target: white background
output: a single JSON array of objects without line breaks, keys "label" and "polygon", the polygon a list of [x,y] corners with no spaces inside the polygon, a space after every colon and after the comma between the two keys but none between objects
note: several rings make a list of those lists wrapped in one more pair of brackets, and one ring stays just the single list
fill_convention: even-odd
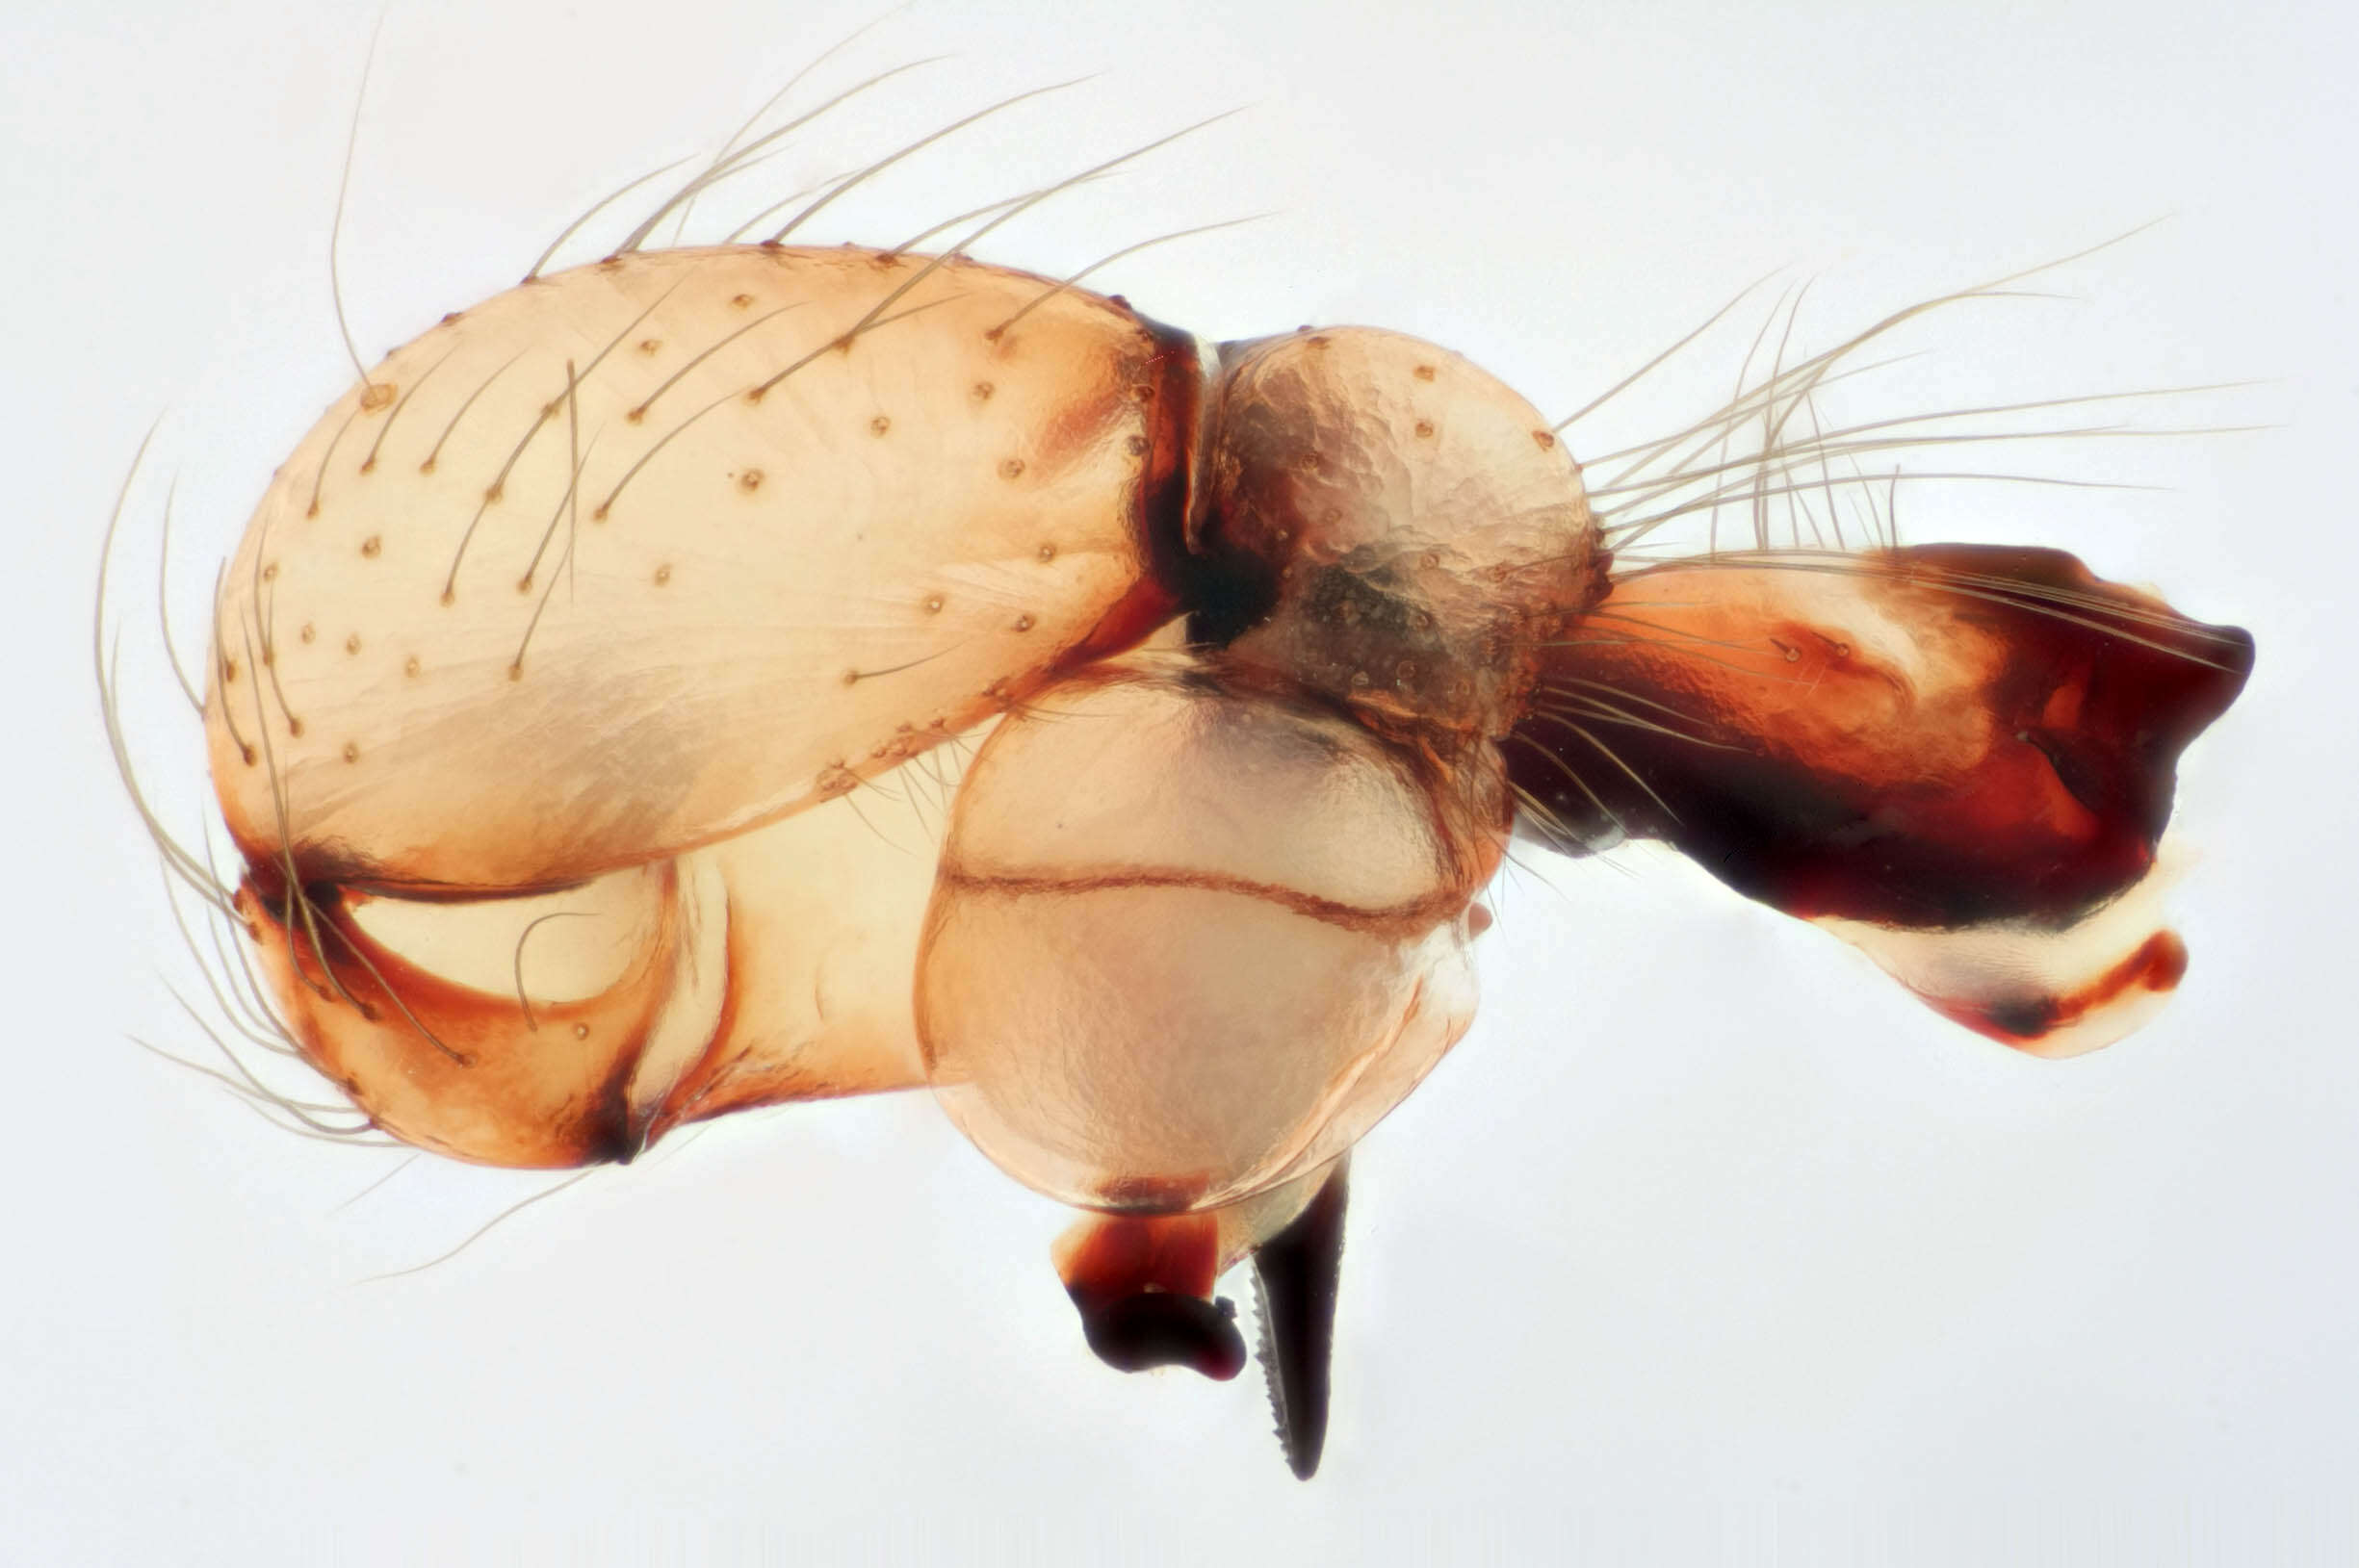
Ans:
[{"label": "white background", "polygon": [[[2347,26],[2327,5],[1456,5],[919,6],[880,26],[825,82],[951,50],[756,178],[778,194],[1015,90],[1095,70],[1100,78],[913,161],[823,236],[882,241],[1233,105],[1248,112],[993,236],[984,257],[1054,272],[1153,233],[1273,209],[1263,224],[1139,254],[1095,281],[1212,338],[1365,321],[1464,350],[1551,411],[1569,412],[1773,266],[1815,283],[1802,334],[1816,344],[1911,300],[2170,220],[2056,277],[2069,300],[1971,307],[1911,339],[1937,351],[1852,389],[1853,417],[2081,391],[2273,377],[2250,392],[2134,410],[2144,423],[2268,423],[2263,433],[2032,450],[2012,466],[2156,484],[2155,491],[1904,490],[1904,533],[2054,542],[2260,637],[2252,688],[2184,769],[2179,824],[2201,860],[2175,896],[2194,964],[2174,1007],[2138,1038],[2076,1064],[2027,1061],[1939,1022],[1836,942],[1739,901],[1658,853],[1516,877],[1484,947],[1485,1018],[1359,1159],[1327,1468],[1309,1487],[1285,1476],[1256,1382],[1116,1376],[1089,1358],[1044,1256],[1059,1216],[990,1170],[920,1096],[768,1112],[553,1198],[421,1275],[360,1281],[433,1256],[547,1179],[421,1163],[344,1208],[401,1157],[296,1141],[123,1039],[203,1049],[158,979],[188,983],[143,841],[109,772],[87,662],[99,527],[143,431],[168,410],[125,526],[131,729],[162,795],[192,825],[205,801],[196,736],[152,653],[152,561],[165,484],[179,479],[178,604],[230,547],[271,467],[349,378],[327,300],[325,239],[373,13],[363,5],[14,3],[0,58],[11,767],[18,889],[5,921],[14,1113],[0,1157],[0,1555],[20,1562],[863,1559],[2345,1562],[2354,1549],[2359,1065],[2353,1061],[2349,458],[2357,402]],[[872,13],[867,3],[397,0],[363,113],[342,253],[352,327],[369,357],[509,282],[575,212],[645,167],[711,145],[808,58]],[[1666,390],[1578,442],[1616,444],[1723,394],[1759,310]]]}]

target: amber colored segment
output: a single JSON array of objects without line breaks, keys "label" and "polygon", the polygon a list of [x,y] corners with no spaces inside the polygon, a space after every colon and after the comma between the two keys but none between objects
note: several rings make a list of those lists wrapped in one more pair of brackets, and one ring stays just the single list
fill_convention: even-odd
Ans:
[{"label": "amber colored segment", "polygon": [[[1344,1161],[1338,1161],[1313,1169],[1251,1196],[1216,1208],[1192,1211],[1186,1218],[1209,1218],[1214,1222],[1212,1257],[1199,1295],[1209,1291],[1212,1280],[1246,1259],[1296,1221]],[[1192,1230],[1129,1229],[1133,1223],[1172,1218],[1151,1214],[1089,1211],[1075,1221],[1053,1245],[1051,1258],[1070,1286],[1075,1277],[1067,1260],[1083,1255],[1102,1258],[1143,1256],[1138,1240],[1111,1244],[1091,1240],[1103,1231],[1133,1237],[1194,1235]],[[1177,1289],[1180,1280],[1158,1265],[1137,1276],[1139,1288]],[[1098,1268],[1097,1276],[1111,1281],[1120,1271],[1108,1265]]]},{"label": "amber colored segment", "polygon": [[1547,657],[1540,689],[1507,754],[1512,778],[1576,839],[1620,832],[1667,839],[1736,889],[1792,914],[1936,931],[2009,920],[2061,929],[2146,875],[2170,810],[2177,755],[2236,698],[2251,667],[2252,640],[2243,630],[2193,623],[2146,593],[2097,579],[2072,555],[2042,549],[1938,545],[1847,555],[1810,553],[1724,556],[1634,573]]},{"label": "amber colored segment", "polygon": [[415,1145],[480,1163],[538,1168],[629,1159],[677,1125],[755,1105],[911,1087],[923,1081],[912,1012],[911,976],[962,746],[914,767],[894,796],[833,800],[710,849],[540,895],[425,902],[329,887],[310,889],[308,911],[258,874],[240,896],[260,967],[298,1045],[382,1127]]},{"label": "amber colored segment", "polygon": [[1027,1185],[1076,1206],[1155,1214],[1228,1205],[1333,1161],[1405,1095],[1464,1031],[1472,1014],[1471,901],[1495,865],[1505,817],[1494,755],[1483,748],[1455,770],[1384,743],[1332,709],[1217,664],[1138,655],[1058,684],[998,729],[972,763],[957,804],[918,964],[918,1024],[929,1078],[949,1114],[987,1155]]},{"label": "amber colored segment", "polygon": [[728,1012],[707,1048],[672,1087],[650,1132],[651,1140],[677,1125],[753,1106],[917,1087],[924,1082],[912,1012],[911,977],[949,801],[977,733],[935,758],[909,764],[886,791],[869,788],[803,811],[684,860],[713,859],[728,891],[727,938]]},{"label": "amber colored segment", "polygon": [[[385,1129],[415,1146],[480,1163],[522,1167],[558,1167],[628,1158],[636,1150],[647,1109],[632,1092],[641,1061],[688,1036],[708,1035],[718,1004],[718,948],[700,935],[692,908],[711,894],[669,867],[618,874],[634,886],[589,901],[580,923],[616,928],[625,966],[611,985],[590,996],[563,999],[452,981],[369,930],[367,898],[336,889],[315,890],[303,901],[247,881],[237,904],[286,1023],[309,1060]],[[548,900],[531,900],[502,948],[523,941],[527,985],[537,972],[527,929]],[[414,952],[432,912],[386,922]],[[456,916],[468,936],[479,936],[485,922],[480,909]],[[426,958],[441,958],[440,943],[427,942]]]},{"label": "amber colored segment", "polygon": [[1212,1212],[1163,1216],[1089,1215],[1068,1229],[1052,1247],[1051,1257],[1068,1291],[1101,1298],[1151,1289],[1208,1298],[1220,1269],[1220,1224]]},{"label": "amber colored segment", "polygon": [[296,879],[460,893],[530,891],[674,856],[841,795],[1018,700],[1063,662],[1097,657],[1144,636],[1179,606],[1154,568],[1180,524],[1202,373],[1190,343],[1105,298],[981,263],[860,249],[739,246],[638,253],[531,281],[443,322],[393,352],[328,411],[277,473],[220,583],[205,708],[214,782],[229,831],[252,862],[291,861]]}]

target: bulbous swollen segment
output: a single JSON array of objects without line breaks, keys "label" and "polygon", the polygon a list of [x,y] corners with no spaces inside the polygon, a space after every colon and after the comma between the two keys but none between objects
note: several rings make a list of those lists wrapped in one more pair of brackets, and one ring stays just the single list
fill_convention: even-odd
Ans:
[{"label": "bulbous swollen segment", "polygon": [[1056,666],[1128,647],[1173,613],[1148,554],[1177,533],[1202,377],[1193,344],[1108,299],[977,262],[852,247],[723,246],[629,254],[529,282],[450,318],[392,353],[333,405],[279,470],[220,585],[206,715],[215,784],[231,837],[257,866],[282,860],[298,881],[422,889],[435,896],[537,891],[698,849],[824,804],[988,717]]},{"label": "bulbous swollen segment", "polygon": [[1457,354],[1396,333],[1354,327],[1303,332],[1226,348],[1208,413],[1198,500],[1189,522],[1190,550],[1232,580],[1257,613],[1213,632],[1239,663],[1275,671],[1351,707],[1381,733],[1497,738],[1519,717],[1534,679],[1533,654],[1605,594],[1604,560],[1575,462],[1525,398]]},{"label": "bulbous swollen segment", "polygon": [[1390,745],[1287,683],[1218,658],[1138,655],[1077,675],[1003,723],[975,758],[957,801],[917,964],[917,1022],[928,1076],[949,1115],[986,1154],[1024,1183],[1071,1204],[1129,1213],[1176,1213],[1229,1205],[1334,1161],[1415,1086],[1470,1022],[1475,996],[1467,945],[1483,921],[1472,901],[1496,865],[1508,824],[1502,766],[1487,744],[1465,748],[1446,769],[1412,749]]}]

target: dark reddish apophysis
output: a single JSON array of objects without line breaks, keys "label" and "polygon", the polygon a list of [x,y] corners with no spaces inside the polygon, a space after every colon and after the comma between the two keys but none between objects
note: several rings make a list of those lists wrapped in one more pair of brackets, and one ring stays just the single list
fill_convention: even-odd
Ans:
[{"label": "dark reddish apophysis", "polygon": [[[2108,905],[2147,877],[2170,811],[2179,753],[2236,699],[2253,664],[2249,634],[2187,619],[2148,593],[2098,579],[2073,556],[2054,550],[1949,544],[1843,555],[1790,553],[1706,557],[1632,574],[1544,658],[1540,689],[1508,752],[1512,777],[1556,817],[1542,829],[1587,843],[1624,834],[1669,841],[1734,889],[1790,914],[1828,924],[1867,949],[1939,1011],[1994,1038],[2031,1047],[2132,993],[2167,991],[2185,967],[2175,937],[2113,920],[2100,944],[2050,965],[2068,938],[2099,929]],[[1956,974],[1957,954],[1971,953],[1971,977]]]}]

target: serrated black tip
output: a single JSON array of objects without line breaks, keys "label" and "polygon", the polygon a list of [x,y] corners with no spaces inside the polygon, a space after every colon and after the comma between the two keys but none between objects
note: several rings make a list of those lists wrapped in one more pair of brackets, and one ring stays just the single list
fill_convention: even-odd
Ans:
[{"label": "serrated black tip", "polygon": [[1256,1251],[1253,1262],[1260,1328],[1259,1349],[1279,1437],[1289,1470],[1300,1480],[1311,1479],[1320,1466],[1329,1424],[1333,1338],[1347,1200],[1346,1170],[1340,1163],[1301,1215]]}]

